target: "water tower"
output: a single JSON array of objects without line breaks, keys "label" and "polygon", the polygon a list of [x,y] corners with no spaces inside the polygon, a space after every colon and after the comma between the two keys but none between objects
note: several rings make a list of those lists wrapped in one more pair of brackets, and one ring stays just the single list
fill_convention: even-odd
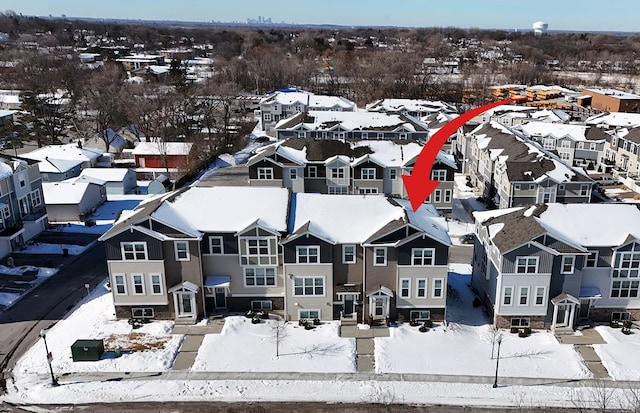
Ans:
[{"label": "water tower", "polygon": [[548,23],[540,21],[533,23],[533,25],[534,35],[538,36],[542,35],[546,33],[548,29]]}]

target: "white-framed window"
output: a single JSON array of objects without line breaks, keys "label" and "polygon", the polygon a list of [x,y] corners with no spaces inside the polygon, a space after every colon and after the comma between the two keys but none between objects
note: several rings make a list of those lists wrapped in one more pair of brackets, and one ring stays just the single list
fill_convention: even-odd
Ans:
[{"label": "white-framed window", "polygon": [[154,318],[154,309],[152,308],[132,308],[132,318],[136,318],[137,319],[142,318],[151,319],[149,318]]},{"label": "white-framed window", "polygon": [[446,179],[446,170],[432,170],[431,176],[431,180],[436,181],[445,181]]},{"label": "white-framed window", "polygon": [[375,168],[362,168],[361,171],[361,179],[364,180],[372,180],[376,179],[376,172]]},{"label": "white-framed window", "polygon": [[611,320],[614,321],[622,321],[629,320],[631,319],[630,314],[629,312],[612,312],[611,315]]},{"label": "white-framed window", "polygon": [[535,184],[529,184],[529,190],[534,190],[535,188]]},{"label": "white-framed window", "polygon": [[588,194],[589,189],[589,185],[585,184],[582,184],[580,187],[580,196],[587,196]]},{"label": "white-framed window", "polygon": [[523,306],[525,306],[529,304],[529,289],[528,285],[523,287],[519,287],[519,290],[518,305]]},{"label": "white-framed window", "polygon": [[33,207],[36,207],[42,204],[42,199],[41,194],[39,189],[35,189],[34,191],[30,193],[31,201]]},{"label": "white-framed window", "polygon": [[586,258],[585,263],[585,267],[592,268],[593,268],[597,267],[597,265],[599,253],[598,251],[589,251],[589,255]]},{"label": "white-framed window", "polygon": [[537,273],[538,265],[538,257],[532,256],[527,257],[516,257],[516,274],[530,274]]},{"label": "white-framed window", "polygon": [[255,301],[251,301],[251,309],[257,311],[268,310],[268,311],[272,310],[272,301],[268,300],[253,300]]},{"label": "white-framed window", "polygon": [[306,138],[306,132],[304,131],[298,131],[298,138]]},{"label": "white-framed window", "polygon": [[562,274],[571,274],[574,272],[575,256],[569,255],[564,255],[566,256],[562,256],[561,271]]},{"label": "white-framed window", "polygon": [[339,167],[341,168],[330,168],[330,174],[332,179],[344,179],[346,175],[345,174],[345,168]]},{"label": "white-framed window", "polygon": [[565,186],[564,184],[560,184],[559,186],[558,184],[558,189],[559,191],[563,191],[565,190]]},{"label": "white-framed window", "polygon": [[264,113],[264,120],[268,122],[271,121],[271,114],[269,113]]},{"label": "white-framed window", "polygon": [[442,193],[441,189],[435,189],[429,196],[427,199],[427,202],[430,203],[441,203]]},{"label": "white-framed window", "polygon": [[450,189],[446,189],[444,192],[444,202],[446,203],[450,203],[452,199],[452,192]]},{"label": "white-framed window", "polygon": [[317,166],[313,165],[312,166],[308,166],[307,169],[308,178],[316,178],[318,175],[317,170]]},{"label": "white-framed window", "polygon": [[416,298],[427,298],[427,279],[421,278],[420,279],[416,279]]},{"label": "white-framed window", "polygon": [[432,298],[443,298],[444,294],[443,287],[444,283],[444,279],[440,278],[435,278],[437,279],[433,279],[432,294]]},{"label": "white-framed window", "polygon": [[560,159],[564,161],[569,161],[571,158],[571,154],[566,152],[560,152],[559,155],[560,155]]},{"label": "white-framed window", "polygon": [[411,279],[405,278],[401,278],[399,281],[400,298],[410,298]]},{"label": "white-framed window", "polygon": [[396,180],[397,178],[397,170],[396,168],[393,168],[389,169],[389,179],[392,180]]},{"label": "white-framed window", "polygon": [[556,145],[555,140],[553,137],[546,137],[544,138],[543,139],[543,148],[548,150],[552,150],[555,149]]},{"label": "white-framed window", "polygon": [[209,239],[209,253],[212,255],[220,255],[224,254],[224,248],[223,237],[221,236],[210,236]]},{"label": "white-framed window", "polygon": [[347,244],[342,246],[342,263],[345,264],[351,264],[356,262],[356,246],[353,244]]},{"label": "white-framed window", "polygon": [[571,144],[570,145],[570,141],[565,139],[561,141],[561,147],[564,148],[570,148]]},{"label": "white-framed window", "polygon": [[412,320],[419,321],[423,321],[430,320],[430,311],[428,310],[413,310],[411,311],[410,312],[410,319]]},{"label": "white-framed window", "polygon": [[190,260],[189,249],[189,243],[186,241],[174,241],[174,245],[175,257],[176,261],[188,261]]},{"label": "white-framed window", "polygon": [[273,180],[274,178],[273,172],[273,168],[269,167],[258,167],[257,170],[258,179],[261,180]]},{"label": "white-framed window", "polygon": [[336,195],[347,194],[348,192],[348,187],[344,186],[329,186],[328,189],[328,194],[332,194]]},{"label": "white-framed window", "polygon": [[376,138],[379,139],[384,139],[384,133],[380,132],[378,132]]},{"label": "white-framed window", "polygon": [[514,190],[519,190],[521,189],[521,185],[519,183],[515,183],[517,184],[514,184]]},{"label": "white-framed window", "polygon": [[150,274],[151,286],[151,293],[154,295],[163,295],[162,279],[160,274]]},{"label": "white-framed window", "polygon": [[296,246],[296,263],[319,263],[320,246]]},{"label": "white-framed window", "polygon": [[293,168],[292,168],[289,170],[290,174],[290,179],[292,180],[296,180],[298,175],[297,174],[297,169]]},{"label": "white-framed window", "polygon": [[361,132],[361,139],[366,140],[364,139],[368,139],[368,133],[366,132]]},{"label": "white-framed window", "polygon": [[639,278],[640,274],[639,272],[640,266],[640,252],[619,252],[615,254],[612,276],[614,278]]},{"label": "white-framed window", "polygon": [[503,297],[502,304],[506,306],[511,306],[513,302],[513,287],[509,286],[505,286],[503,289]]},{"label": "white-framed window", "polygon": [[596,149],[596,143],[590,143],[590,148],[588,148],[592,151],[595,151]]},{"label": "white-framed window", "polygon": [[408,134],[406,133],[400,133],[399,135],[399,139],[402,140],[406,140],[408,138]]},{"label": "white-framed window", "polygon": [[617,280],[612,281],[611,298],[638,298],[638,294],[640,283],[640,281],[634,280],[623,280],[625,281]]},{"label": "white-framed window", "polygon": [[127,295],[127,292],[126,279],[124,274],[114,274],[114,290],[116,295]]},{"label": "white-framed window", "polygon": [[530,327],[530,318],[526,317],[522,317],[518,318],[512,318],[511,321],[511,327],[522,328]]},{"label": "white-framed window", "polygon": [[376,266],[386,266],[387,264],[387,248],[385,247],[374,247],[374,260],[373,265]]},{"label": "white-framed window", "polygon": [[412,248],[412,266],[433,266],[434,264],[435,249],[431,248]]},{"label": "white-framed window", "polygon": [[324,296],[324,290],[325,278],[321,276],[293,276],[293,296]]},{"label": "white-framed window", "polygon": [[321,310],[316,310],[306,309],[304,310],[298,310],[298,315],[299,319],[310,319],[308,320],[316,319],[320,319]]},{"label": "white-framed window", "polygon": [[365,188],[362,187],[358,188],[358,193],[362,195],[373,194],[378,194],[378,188]]},{"label": "white-framed window", "polygon": [[276,273],[275,268],[265,267],[248,267],[244,268],[244,272],[245,286],[251,287],[256,286],[260,287],[265,286],[276,286]]},{"label": "white-framed window", "polygon": [[243,254],[241,257],[241,265],[277,265],[277,251],[272,250],[272,239],[268,238],[252,237],[248,237],[241,240],[244,244],[244,249]]},{"label": "white-framed window", "polygon": [[144,277],[143,274],[132,274],[131,277],[132,278],[133,292],[134,295],[144,295],[145,293]]},{"label": "white-framed window", "polygon": [[8,205],[4,205],[0,210],[0,213],[2,217],[2,219],[6,220],[6,219],[10,218],[11,215],[9,206]]},{"label": "white-framed window", "polygon": [[146,242],[121,242],[121,251],[123,260],[130,260],[134,261],[147,260],[147,253]]},{"label": "white-framed window", "polygon": [[31,210],[27,196],[25,196],[18,199],[19,209],[21,214],[21,218],[27,215],[31,212]]},{"label": "white-framed window", "polygon": [[535,300],[534,305],[538,306],[542,306],[545,305],[546,289],[546,287],[540,287],[540,286],[535,288]]}]

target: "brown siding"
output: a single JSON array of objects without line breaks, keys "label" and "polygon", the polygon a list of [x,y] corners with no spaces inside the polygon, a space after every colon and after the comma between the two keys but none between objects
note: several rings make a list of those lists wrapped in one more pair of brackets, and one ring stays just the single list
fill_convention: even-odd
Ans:
[{"label": "brown siding", "polygon": [[145,235],[138,231],[125,231],[112,238],[105,241],[106,254],[107,260],[122,260],[121,248],[120,243],[123,242],[147,242],[147,248],[148,258],[151,260],[162,260],[163,258],[162,242],[152,237]]},{"label": "brown siding", "polygon": [[332,245],[313,236],[302,236],[294,240],[283,245],[284,259],[284,263],[296,263],[296,246],[320,246],[320,263],[332,263]]},{"label": "brown siding", "polygon": [[398,265],[411,265],[411,252],[412,248],[435,248],[435,265],[447,265],[449,252],[447,246],[425,235],[424,239],[420,237],[398,247]]},{"label": "brown siding", "polygon": [[363,248],[356,244],[356,263],[352,264],[342,264],[342,244],[333,246],[333,255],[334,259],[333,261],[334,285],[353,284],[361,284],[363,275],[362,271],[363,267]]},{"label": "brown siding", "polygon": [[366,282],[364,292],[379,288],[380,285],[387,287],[395,292],[397,260],[397,251],[393,248],[387,248],[387,266],[373,266],[373,248],[369,247],[365,249]]},{"label": "brown siding", "polygon": [[257,172],[258,168],[262,167],[273,168],[273,175],[274,179],[282,179],[282,168],[278,166],[272,162],[265,160],[263,160],[249,167],[249,175],[250,179],[258,179],[258,175]]}]

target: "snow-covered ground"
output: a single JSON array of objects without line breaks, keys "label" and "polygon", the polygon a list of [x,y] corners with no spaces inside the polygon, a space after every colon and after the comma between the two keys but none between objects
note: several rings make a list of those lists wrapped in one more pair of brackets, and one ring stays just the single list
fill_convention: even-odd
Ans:
[{"label": "snow-covered ground", "polygon": [[[14,283],[21,284],[29,284],[31,289],[32,288],[39,284],[49,277],[57,272],[57,269],[51,268],[27,266],[13,267],[8,267],[0,264],[0,278],[4,275],[17,276],[22,277],[24,272],[36,272],[35,278],[28,277],[23,280],[25,281],[19,280],[14,281]],[[5,309],[12,305],[21,297],[22,293],[6,292],[0,292],[0,308]]]},{"label": "snow-covered ground", "polygon": [[597,326],[596,329],[608,344],[601,344],[593,345],[596,352],[614,380],[639,380],[640,378],[640,351],[640,330],[636,329],[632,329],[632,334],[628,335],[623,334],[620,328],[611,328],[607,326]]},{"label": "snow-covered ground", "polygon": [[255,371],[278,372],[355,372],[355,339],[340,338],[338,322],[326,322],[312,330],[306,330],[295,323],[287,323],[279,345],[279,357],[276,357],[276,348],[274,328],[278,323],[274,320],[267,320],[259,324],[252,324],[250,319],[240,316],[226,317],[222,333],[206,335],[192,369],[198,371]]}]

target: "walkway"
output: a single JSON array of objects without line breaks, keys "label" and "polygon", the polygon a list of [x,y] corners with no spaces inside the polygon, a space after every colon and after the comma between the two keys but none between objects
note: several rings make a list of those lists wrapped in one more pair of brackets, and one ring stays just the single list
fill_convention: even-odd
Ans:
[{"label": "walkway", "polygon": [[605,340],[602,337],[595,329],[590,328],[588,329],[583,329],[580,334],[557,334],[556,336],[559,342],[563,344],[573,344],[583,359],[587,367],[593,375],[594,379],[606,379],[610,378],[609,374],[599,357],[592,346],[594,344],[606,344]]},{"label": "walkway", "polygon": [[375,337],[389,337],[389,327],[375,327],[367,329],[359,329],[356,324],[351,324],[343,322],[341,326],[341,337],[352,338],[356,338],[356,371],[359,373],[371,373],[375,372]]},{"label": "walkway", "polygon": [[171,334],[184,334],[185,336],[178,353],[172,366],[172,370],[188,370],[192,367],[200,347],[206,334],[220,334],[224,325],[224,319],[213,319],[206,325],[175,325]]}]

